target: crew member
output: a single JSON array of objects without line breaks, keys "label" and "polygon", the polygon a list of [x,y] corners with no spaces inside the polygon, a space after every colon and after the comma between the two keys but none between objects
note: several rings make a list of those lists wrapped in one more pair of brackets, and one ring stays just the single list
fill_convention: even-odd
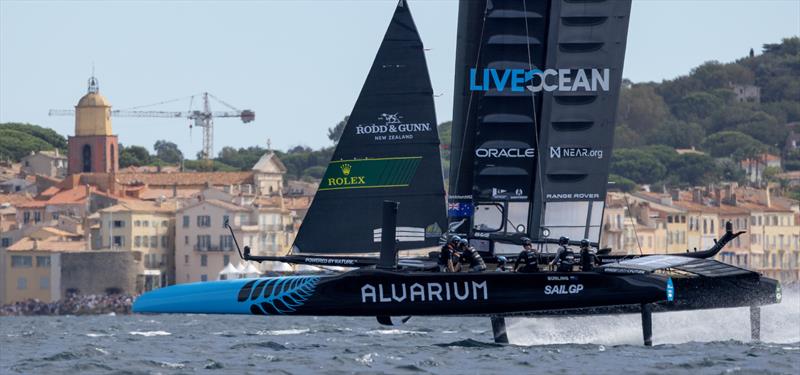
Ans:
[{"label": "crew member", "polygon": [[504,272],[508,271],[507,264],[507,258],[504,256],[498,256],[497,259],[497,266],[495,270],[495,271],[500,272]]},{"label": "crew member", "polygon": [[486,266],[484,261],[478,252],[475,248],[470,246],[468,240],[462,238],[459,242],[458,250],[461,251],[461,261],[469,264],[469,272],[482,272],[486,270]]},{"label": "crew member", "polygon": [[524,237],[522,239],[523,247],[523,251],[518,255],[513,268],[514,271],[519,272],[530,273],[539,271],[538,261],[539,259],[539,255],[533,248],[532,242],[530,238]]},{"label": "crew member", "polygon": [[590,243],[588,239],[582,239],[580,245],[580,254],[581,270],[585,272],[589,272],[593,270],[594,266],[599,263],[596,254],[592,251],[590,247]]},{"label": "crew member", "polygon": [[574,253],[568,246],[569,242],[569,238],[563,236],[558,239],[559,248],[556,255],[549,265],[552,266],[557,265],[557,271],[562,272],[568,272],[572,271],[575,261],[575,257]]},{"label": "crew member", "polygon": [[457,247],[461,239],[459,236],[452,236],[444,246],[442,246],[441,251],[439,257],[439,268],[440,272],[456,272],[460,266],[453,260],[457,259]]}]

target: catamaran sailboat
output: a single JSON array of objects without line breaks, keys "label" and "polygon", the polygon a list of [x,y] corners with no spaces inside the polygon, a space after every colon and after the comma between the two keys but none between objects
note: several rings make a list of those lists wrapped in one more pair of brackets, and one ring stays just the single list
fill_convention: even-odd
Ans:
[{"label": "catamaran sailboat", "polygon": [[488,263],[496,262],[498,255],[516,256],[524,237],[530,237],[545,254],[552,254],[553,235],[588,239],[593,247],[598,247],[631,1],[509,0],[464,1],[460,3],[449,196],[445,195],[433,96],[422,43],[406,1],[400,0],[354,108],[288,256],[256,256],[245,246],[242,259],[353,267],[342,274],[275,277],[207,282],[171,286],[146,293],[135,300],[134,313],[209,313],[214,314],[375,316],[381,324],[393,324],[393,317],[444,315],[491,316],[495,341],[508,342],[503,316],[641,313],[645,345],[652,344],[651,312],[750,306],[753,338],[758,338],[759,306],[781,302],[780,283],[751,271],[710,259],[739,234],[730,230],[706,251],[672,255],[622,256],[600,253],[603,265],[590,272],[436,272],[436,248],[448,235],[457,234],[470,241]]}]

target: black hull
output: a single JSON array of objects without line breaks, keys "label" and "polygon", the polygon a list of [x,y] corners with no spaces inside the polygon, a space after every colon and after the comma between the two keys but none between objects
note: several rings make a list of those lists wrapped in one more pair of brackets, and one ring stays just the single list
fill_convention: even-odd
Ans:
[{"label": "black hull", "polygon": [[672,279],[675,287],[674,301],[667,301],[668,276],[657,274],[618,275],[590,272],[555,273],[545,272],[532,274],[499,272],[457,273],[400,272],[364,269],[333,276],[298,276],[235,280],[178,285],[157,290],[139,297],[134,305],[134,312],[151,313],[197,313],[334,316],[382,316],[489,315],[493,316],[603,314],[633,312],[643,304],[655,304],[654,311],[664,311],[762,305],[779,302],[779,286],[775,280],[757,277]]}]

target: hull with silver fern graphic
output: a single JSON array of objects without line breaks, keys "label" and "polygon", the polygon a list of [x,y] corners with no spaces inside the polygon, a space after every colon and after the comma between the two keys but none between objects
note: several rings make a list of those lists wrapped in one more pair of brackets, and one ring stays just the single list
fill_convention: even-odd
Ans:
[{"label": "hull with silver fern graphic", "polygon": [[[597,313],[621,311],[609,309],[651,303],[661,303],[663,310],[743,306],[775,303],[775,285],[767,285],[761,280],[740,280],[749,285],[747,296],[732,294],[730,300],[721,295],[716,296],[719,306],[703,305],[701,301],[709,299],[688,279],[676,280],[674,290],[670,277],[656,274],[613,275],[593,272],[547,273],[508,273],[496,272],[455,274],[419,272],[408,273],[377,270],[356,270],[336,276],[294,276],[206,282],[171,286],[144,294],[135,301],[133,308],[134,313],[183,313],[334,316],[477,315],[507,315],[559,311],[591,311],[596,308]],[[723,289],[713,287],[714,280],[706,279],[704,289],[726,294]]]}]

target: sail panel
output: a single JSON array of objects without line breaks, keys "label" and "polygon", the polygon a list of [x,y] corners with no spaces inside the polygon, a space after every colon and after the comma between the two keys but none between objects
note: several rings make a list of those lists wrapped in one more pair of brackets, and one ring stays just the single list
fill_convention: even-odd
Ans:
[{"label": "sail panel", "polygon": [[399,201],[397,237],[399,250],[417,249],[437,245],[446,224],[444,189],[432,89],[422,44],[405,0],[399,2],[363,87],[324,175],[317,193],[300,228],[293,247],[294,253],[340,254],[373,253],[379,251],[382,214],[382,201],[387,200]]}]

